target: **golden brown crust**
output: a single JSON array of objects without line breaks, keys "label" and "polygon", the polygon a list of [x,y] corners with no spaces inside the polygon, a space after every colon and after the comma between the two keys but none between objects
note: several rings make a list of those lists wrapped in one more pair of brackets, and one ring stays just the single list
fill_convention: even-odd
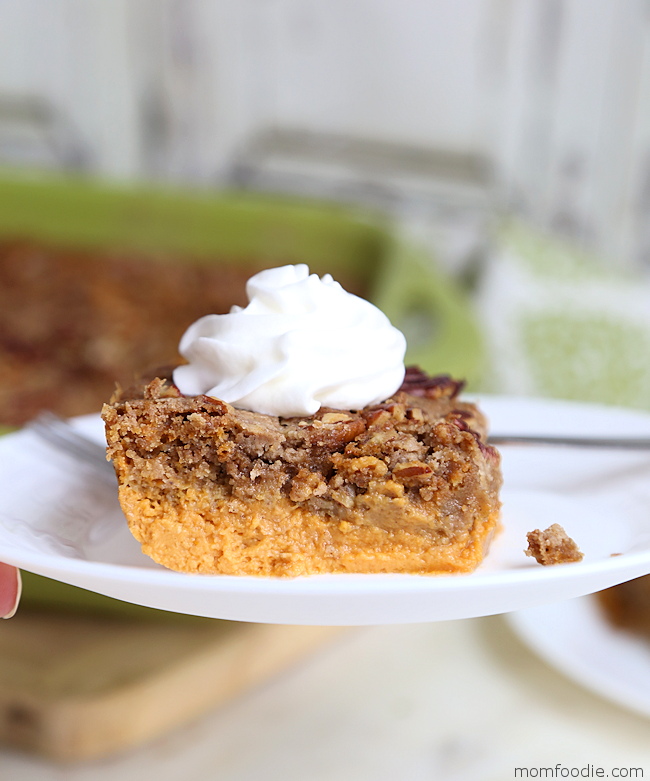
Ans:
[{"label": "golden brown crust", "polygon": [[185,571],[238,574],[295,575],[319,572],[466,572],[478,565],[498,522],[500,474],[498,453],[484,442],[485,421],[474,405],[457,400],[458,385],[444,377],[417,396],[402,390],[384,403],[357,411],[321,409],[315,416],[285,419],[239,410],[211,397],[184,398],[168,379],[159,378],[142,387],[130,389],[103,410],[109,449],[120,483],[120,499],[131,528],[147,554],[168,567]]}]

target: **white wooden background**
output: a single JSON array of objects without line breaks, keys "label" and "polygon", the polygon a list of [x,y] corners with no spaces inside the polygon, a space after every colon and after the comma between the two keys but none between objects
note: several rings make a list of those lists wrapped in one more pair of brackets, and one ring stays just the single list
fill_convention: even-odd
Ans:
[{"label": "white wooden background", "polygon": [[644,0],[273,0],[0,0],[0,162],[35,163],[81,168],[122,179],[182,180],[208,185],[221,183],[233,158],[261,129],[285,128],[325,131],[485,156],[493,163],[499,201],[596,249],[615,265],[650,267],[650,5]]}]

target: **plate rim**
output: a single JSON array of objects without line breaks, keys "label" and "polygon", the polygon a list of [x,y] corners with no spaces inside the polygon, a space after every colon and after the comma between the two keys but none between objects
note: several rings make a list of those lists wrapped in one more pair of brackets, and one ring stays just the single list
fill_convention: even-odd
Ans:
[{"label": "plate rim", "polygon": [[[562,646],[558,635],[548,629],[553,627],[553,618],[568,605],[574,620],[570,626],[576,635],[581,627],[587,626],[589,637],[595,625],[606,634],[607,642],[625,654],[632,649],[648,656],[644,665],[650,675],[650,639],[646,640],[609,623],[598,605],[594,593],[569,600],[565,603],[543,605],[506,614],[505,618],[509,626],[519,639],[548,664],[568,678],[601,697],[650,719],[650,697],[641,697],[622,683],[621,676],[616,674],[620,669],[615,660],[603,671],[603,667],[589,662],[589,657],[582,654],[570,643]],[[542,625],[547,628],[545,633],[539,628],[540,616]],[[584,648],[584,641],[579,647]]]},{"label": "plate rim", "polygon": [[[49,571],[49,575],[65,582],[73,576],[92,576],[107,583],[120,584],[127,582],[177,590],[184,593],[197,592],[253,596],[257,595],[290,597],[328,596],[350,594],[360,598],[390,594],[402,596],[431,596],[451,591],[459,593],[481,588],[487,592],[495,592],[506,586],[532,586],[543,582],[569,583],[603,573],[615,575],[619,570],[642,567],[650,573],[650,549],[629,552],[618,556],[549,567],[523,562],[520,569],[485,571],[477,570],[471,573],[443,575],[397,574],[326,574],[290,578],[182,573],[166,569],[158,565],[148,567],[65,557],[57,554],[18,550],[8,544],[3,553],[3,559],[27,570],[43,573],[44,568]],[[541,411],[550,416],[558,409],[573,412],[577,410],[589,416],[621,416],[633,424],[640,421],[650,430],[650,413],[646,411],[570,400],[474,393],[463,396],[478,402],[488,418],[495,407],[515,404],[521,409]],[[98,412],[72,418],[73,425],[96,436],[101,424]],[[1,438],[0,447],[6,442],[23,433],[20,429]]]}]

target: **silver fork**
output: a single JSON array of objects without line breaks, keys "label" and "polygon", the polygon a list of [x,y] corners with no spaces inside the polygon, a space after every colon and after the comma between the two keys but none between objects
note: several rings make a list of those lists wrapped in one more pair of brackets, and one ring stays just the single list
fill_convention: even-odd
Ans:
[{"label": "silver fork", "polygon": [[522,435],[497,435],[488,436],[488,442],[493,445],[501,446],[514,445],[539,445],[562,446],[585,448],[639,450],[650,450],[650,438],[620,437],[610,438],[606,437],[562,436]]},{"label": "silver fork", "polygon": [[115,481],[115,473],[112,465],[106,458],[106,450],[104,446],[77,431],[69,421],[51,412],[45,412],[41,413],[26,425],[25,429],[33,432],[41,439],[54,447],[58,450],[69,455],[79,462],[83,462],[104,477]]}]

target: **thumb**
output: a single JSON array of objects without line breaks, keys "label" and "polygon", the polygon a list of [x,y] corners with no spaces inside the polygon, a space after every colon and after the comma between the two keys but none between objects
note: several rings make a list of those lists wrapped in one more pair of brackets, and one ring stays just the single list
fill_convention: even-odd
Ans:
[{"label": "thumb", "polygon": [[5,618],[11,618],[15,613],[20,599],[21,591],[21,579],[19,570],[11,565],[0,563],[0,617]]}]

